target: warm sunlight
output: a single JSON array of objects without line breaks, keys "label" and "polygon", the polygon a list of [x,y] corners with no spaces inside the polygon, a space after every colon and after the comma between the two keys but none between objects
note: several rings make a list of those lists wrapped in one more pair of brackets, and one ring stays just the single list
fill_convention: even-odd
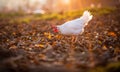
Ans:
[{"label": "warm sunlight", "polygon": [[34,3],[33,4],[37,2],[41,4],[45,4],[46,2],[46,0],[30,0],[30,3]]},{"label": "warm sunlight", "polygon": [[[112,1],[109,2],[105,0],[100,1],[100,0],[95,1],[95,0],[90,1],[92,0],[86,0],[88,1],[84,0],[0,0],[0,11],[7,11],[5,12],[14,11],[19,11],[20,9],[26,12],[27,11],[32,11],[37,9],[37,13],[39,9],[40,11],[41,9],[46,11],[49,12],[59,12],[63,11],[61,12],[72,10],[77,10],[87,8],[89,7],[92,8],[96,7],[99,8],[106,6],[106,7],[115,5],[111,3],[114,2]],[[117,2],[114,1],[116,4]]]},{"label": "warm sunlight", "polygon": [[120,0],[0,0],[0,72],[120,72]]},{"label": "warm sunlight", "polygon": [[65,4],[69,4],[70,2],[70,0],[63,0],[61,1]]}]

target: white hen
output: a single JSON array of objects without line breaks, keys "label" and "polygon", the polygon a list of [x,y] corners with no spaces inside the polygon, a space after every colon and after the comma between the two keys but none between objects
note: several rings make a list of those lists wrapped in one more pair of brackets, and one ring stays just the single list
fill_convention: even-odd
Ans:
[{"label": "white hen", "polygon": [[79,18],[66,22],[64,24],[54,27],[53,28],[54,32],[60,32],[61,34],[68,35],[77,35],[82,33],[83,31],[84,33],[84,28],[92,18],[93,16],[89,13],[91,12],[85,11],[84,11],[83,15]]}]

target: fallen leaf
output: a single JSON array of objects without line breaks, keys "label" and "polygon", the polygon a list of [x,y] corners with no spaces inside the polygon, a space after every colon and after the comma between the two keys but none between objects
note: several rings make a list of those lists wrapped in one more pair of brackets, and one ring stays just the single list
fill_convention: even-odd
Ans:
[{"label": "fallen leaf", "polygon": [[44,32],[45,37],[47,35],[49,34],[46,32]]},{"label": "fallen leaf", "polygon": [[104,50],[107,50],[107,47],[105,45],[101,48]]},{"label": "fallen leaf", "polygon": [[71,63],[69,63],[65,65],[67,67],[65,68],[71,69],[73,67]]},{"label": "fallen leaf", "polygon": [[62,36],[60,35],[56,35],[55,38],[60,39],[61,39]]},{"label": "fallen leaf", "polygon": [[35,44],[36,47],[40,47],[44,48],[44,45],[42,44]]},{"label": "fallen leaf", "polygon": [[118,36],[113,32],[108,32],[108,35],[115,37]]},{"label": "fallen leaf", "polygon": [[103,43],[99,40],[98,43],[101,44]]},{"label": "fallen leaf", "polygon": [[50,32],[46,33],[48,32],[44,32],[44,35],[49,39],[51,39],[52,38],[52,34]]},{"label": "fallen leaf", "polygon": [[51,37],[53,36],[49,33],[47,37],[49,39],[53,38]]},{"label": "fallen leaf", "polygon": [[16,35],[16,33],[14,32],[11,34]]},{"label": "fallen leaf", "polygon": [[16,49],[18,47],[14,45],[13,45],[8,49]]},{"label": "fallen leaf", "polygon": [[47,57],[43,54],[39,54],[40,59],[41,59],[45,60],[46,58]]}]

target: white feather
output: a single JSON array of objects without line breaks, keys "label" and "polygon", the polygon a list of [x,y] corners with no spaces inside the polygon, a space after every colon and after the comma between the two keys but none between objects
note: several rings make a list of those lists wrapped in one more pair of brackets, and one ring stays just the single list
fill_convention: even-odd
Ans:
[{"label": "white feather", "polygon": [[92,18],[93,16],[89,13],[91,12],[85,11],[84,11],[83,15],[79,18],[66,22],[64,24],[57,26],[59,30],[61,33],[61,34],[68,35],[77,35],[83,32],[84,32],[84,28]]}]

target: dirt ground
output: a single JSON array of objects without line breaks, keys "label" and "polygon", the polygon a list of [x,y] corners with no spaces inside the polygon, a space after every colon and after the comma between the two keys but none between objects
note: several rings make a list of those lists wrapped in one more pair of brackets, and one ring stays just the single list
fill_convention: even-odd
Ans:
[{"label": "dirt ground", "polygon": [[[57,33],[53,33],[53,32],[50,26],[51,24],[55,24],[58,25],[63,23],[67,20],[55,20],[57,19],[49,20],[41,20],[33,21],[28,24],[24,23],[10,23],[9,20],[11,19],[0,19],[0,72],[103,72],[102,70],[104,70],[104,72],[117,72],[120,70],[120,23],[120,10],[117,10],[112,13],[103,15],[95,16],[93,18],[85,28],[85,29],[84,33],[78,36],[78,40],[76,42],[72,42],[71,37],[72,36],[65,36]],[[96,71],[93,70],[97,69],[96,70]],[[113,63],[115,64],[110,64]]]}]

